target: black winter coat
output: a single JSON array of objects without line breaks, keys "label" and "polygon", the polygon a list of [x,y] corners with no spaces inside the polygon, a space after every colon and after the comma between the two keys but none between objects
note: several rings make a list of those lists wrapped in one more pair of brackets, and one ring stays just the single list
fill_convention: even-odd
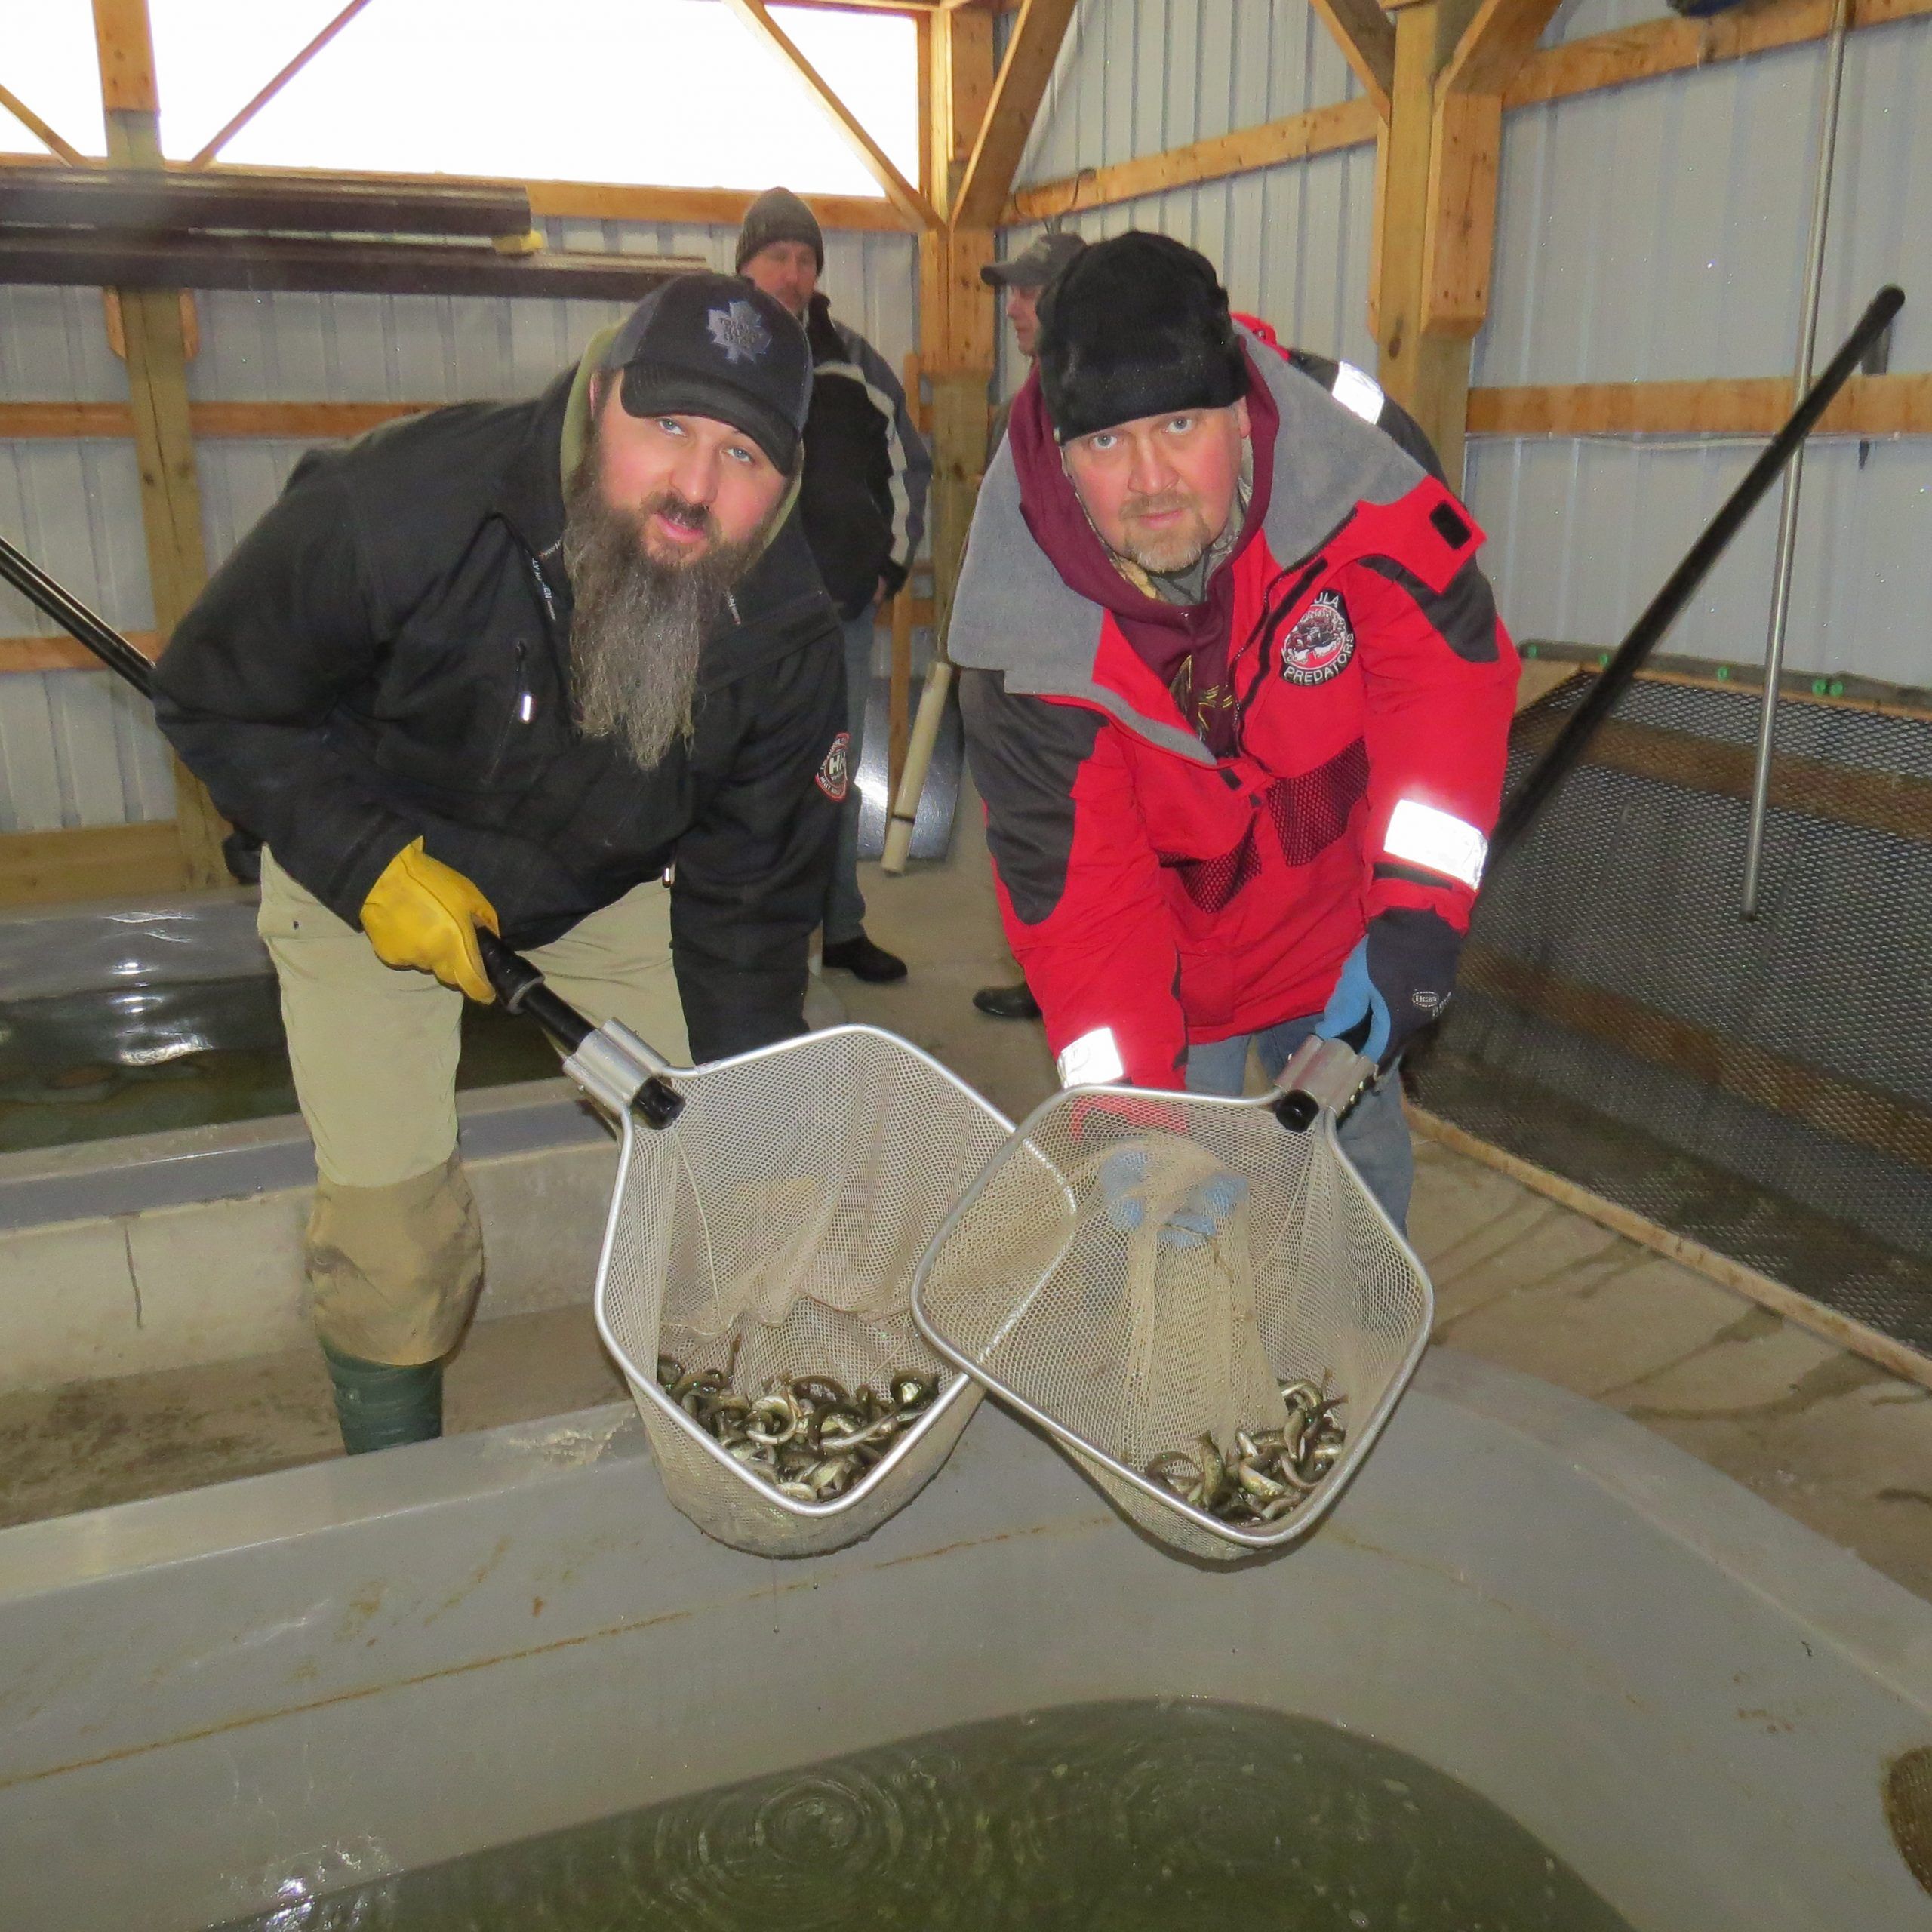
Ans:
[{"label": "black winter coat", "polygon": [[282,495],[225,562],[174,632],[155,672],[155,708],[163,731],[225,814],[260,835],[285,869],[352,926],[377,875],[411,840],[473,880],[493,903],[512,945],[541,945],[675,863],[672,913],[675,964],[694,1054],[702,1061],[801,1031],[808,937],[820,914],[845,780],[834,746],[845,724],[838,623],[794,514],[732,595],[734,622],[706,646],[693,742],[642,772],[614,744],[586,740],[571,722],[567,678],[571,595],[559,555],[564,519],[558,449],[573,377],[568,372],[534,401],[443,408],[301,460]]},{"label": "black winter coat", "polygon": [[815,371],[805,436],[801,501],[805,532],[828,590],[843,618],[854,618],[872,607],[882,579],[892,595],[903,587],[919,546],[932,465],[898,379],[870,343],[831,315],[826,297],[814,296],[805,324]]}]

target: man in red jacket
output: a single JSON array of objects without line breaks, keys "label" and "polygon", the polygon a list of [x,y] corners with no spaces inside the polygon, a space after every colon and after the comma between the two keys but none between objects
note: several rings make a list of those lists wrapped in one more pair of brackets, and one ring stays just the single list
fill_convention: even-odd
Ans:
[{"label": "man in red jacket", "polygon": [[[1475,558],[1482,539],[1416,426],[1360,371],[1279,348],[1266,326],[1235,320],[1211,264],[1170,238],[1133,232],[1088,248],[1043,300],[1038,368],[1016,398],[1008,439],[980,493],[949,636],[1008,938],[1041,1005],[1063,1081],[1239,1093],[1251,1040],[1271,1077],[1310,1033],[1349,1038],[1385,1067],[1449,997],[1499,800],[1518,663]],[[1344,1123],[1343,1144],[1398,1225],[1404,1217],[1413,1168],[1395,1081],[1383,1079]]]}]

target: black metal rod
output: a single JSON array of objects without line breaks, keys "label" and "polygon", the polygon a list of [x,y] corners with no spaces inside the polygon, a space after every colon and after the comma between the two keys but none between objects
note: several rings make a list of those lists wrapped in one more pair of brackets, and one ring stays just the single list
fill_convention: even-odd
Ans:
[{"label": "black metal rod", "polygon": [[1887,285],[1873,298],[1860,321],[1795,411],[1643,612],[1548,749],[1504,803],[1490,848],[1491,866],[1517,843],[1583,755],[1594,734],[1750,514],[1816,425],[1874,342],[1881,337],[1905,302],[1902,290]]},{"label": "black metal rod", "polygon": [[0,537],[0,574],[42,612],[97,656],[105,666],[118,675],[143,695],[151,697],[152,666],[149,660],[123,636],[38,566],[4,537]]}]

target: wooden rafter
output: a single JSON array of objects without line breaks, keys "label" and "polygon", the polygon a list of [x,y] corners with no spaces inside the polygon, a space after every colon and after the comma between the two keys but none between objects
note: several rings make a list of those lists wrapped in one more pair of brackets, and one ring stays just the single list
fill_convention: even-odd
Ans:
[{"label": "wooden rafter", "polygon": [[14,93],[0,85],[0,108],[11,114],[57,157],[69,165],[84,165],[85,158]]},{"label": "wooden rafter", "polygon": [[[1513,108],[1651,79],[1823,38],[1829,31],[1831,0],[1766,0],[1764,3],[1702,19],[1668,17],[1533,52],[1505,89],[1505,106]],[[1932,14],[1932,0],[1854,0],[1850,23],[1854,31],[1883,26]]]},{"label": "wooden rafter", "polygon": [[1078,209],[1103,206],[1368,143],[1375,140],[1379,118],[1371,100],[1361,97],[1161,152],[1016,189],[1001,216],[1002,223],[1047,220]]},{"label": "wooden rafter", "polygon": [[370,3],[371,0],[348,0],[348,3],[303,47],[206,143],[187,165],[191,168],[205,168],[211,163],[222,149]]},{"label": "wooden rafter", "polygon": [[763,0],[727,0],[734,10],[752,30],[768,42],[792,67],[881,186],[888,197],[915,229],[937,229],[944,224],[931,202],[903,175],[793,42],[775,23]]},{"label": "wooden rafter", "polygon": [[1501,94],[1530,52],[1556,9],[1559,0],[1481,0],[1436,83],[1438,98],[1455,94]]},{"label": "wooden rafter", "polygon": [[1078,0],[1025,0],[1014,23],[982,125],[974,144],[951,214],[952,224],[960,229],[992,229],[1000,217]]},{"label": "wooden rafter", "polygon": [[1382,118],[1387,118],[1395,57],[1395,29],[1377,0],[1311,0],[1311,4],[1331,34]]},{"label": "wooden rafter", "polygon": [[[1784,422],[1794,405],[1789,376],[1694,380],[1512,386],[1472,390],[1466,421],[1469,435],[1521,437],[1601,435],[1770,435]],[[1828,411],[1814,435],[1870,438],[1932,434],[1932,374],[1913,372],[1851,378]]]}]

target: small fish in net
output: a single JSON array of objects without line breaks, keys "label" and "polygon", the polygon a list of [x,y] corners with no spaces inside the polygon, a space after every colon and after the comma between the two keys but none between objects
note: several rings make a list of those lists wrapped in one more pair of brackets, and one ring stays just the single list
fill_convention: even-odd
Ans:
[{"label": "small fish in net", "polygon": [[660,1354],[656,1364],[657,1380],[666,1394],[750,1473],[792,1500],[823,1503],[843,1494],[886,1457],[896,1438],[931,1408],[940,1395],[937,1377],[909,1369],[891,1372],[879,1390],[864,1383],[851,1392],[829,1374],[767,1378],[762,1394],[749,1396],[734,1388],[732,1367],[688,1371],[675,1357]]},{"label": "small fish in net", "polygon": [[1192,1450],[1171,1450],[1151,1459],[1143,1473],[1187,1503],[1231,1524],[1249,1525],[1275,1522],[1300,1506],[1334,1467],[1346,1442],[1346,1428],[1334,1412],[1346,1404],[1346,1395],[1327,1393],[1325,1377],[1322,1385],[1299,1379],[1280,1385],[1287,1419],[1282,1427],[1236,1430],[1225,1450],[1208,1430],[1201,1433]]}]

